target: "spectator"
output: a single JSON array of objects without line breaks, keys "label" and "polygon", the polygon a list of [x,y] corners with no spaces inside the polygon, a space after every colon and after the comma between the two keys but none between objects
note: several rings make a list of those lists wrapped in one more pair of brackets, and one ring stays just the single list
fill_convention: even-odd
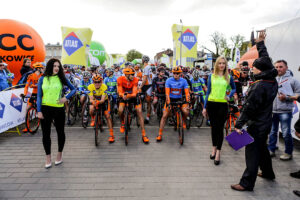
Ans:
[{"label": "spectator", "polygon": [[269,145],[268,147],[270,151],[271,157],[275,157],[275,153],[278,135],[278,129],[280,123],[283,136],[285,143],[285,153],[279,157],[284,161],[292,159],[293,147],[293,139],[291,133],[291,128],[292,114],[294,106],[293,99],[289,97],[296,94],[300,94],[300,82],[293,78],[288,70],[288,66],[286,60],[279,60],[275,62],[275,67],[278,72],[278,76],[276,77],[278,84],[279,89],[278,90],[277,98],[274,99],[273,106],[272,129],[269,138]]},{"label": "spectator", "polygon": [[23,65],[20,71],[22,77],[25,73],[26,73],[33,70],[30,66],[31,66],[31,60],[28,58],[24,58],[23,63]]},{"label": "spectator", "polygon": [[9,88],[9,82],[8,84],[9,78],[9,77],[5,69],[3,68],[5,68],[5,64],[2,62],[0,62],[0,91],[2,91],[8,88]]},{"label": "spectator", "polygon": [[[271,123],[272,115],[272,103],[276,96],[278,88],[278,85],[276,80],[277,72],[272,63],[264,43],[265,33],[261,32],[257,41],[257,49],[259,53],[259,58],[254,61],[252,70],[256,80],[249,88],[241,114],[236,122],[235,129],[240,135],[242,127],[246,124],[248,125],[247,132],[254,138],[254,142],[246,146],[245,152],[246,168],[240,181],[239,184],[231,185],[231,188],[238,191],[252,191],[255,185],[257,176],[271,180],[275,179],[275,175],[273,171],[271,158],[267,146],[268,133],[270,133],[272,122]],[[259,166],[262,172],[258,174],[258,168]]]}]

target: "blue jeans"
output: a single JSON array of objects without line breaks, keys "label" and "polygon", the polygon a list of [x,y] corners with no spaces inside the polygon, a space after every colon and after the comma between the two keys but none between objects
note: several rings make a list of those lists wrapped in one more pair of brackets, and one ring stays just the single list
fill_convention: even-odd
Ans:
[{"label": "blue jeans", "polygon": [[272,127],[271,132],[269,138],[269,145],[268,147],[270,151],[275,152],[278,136],[277,137],[278,134],[279,122],[281,126],[281,129],[285,143],[285,153],[292,155],[293,149],[293,139],[291,133],[291,129],[292,113],[273,113],[272,122]]}]

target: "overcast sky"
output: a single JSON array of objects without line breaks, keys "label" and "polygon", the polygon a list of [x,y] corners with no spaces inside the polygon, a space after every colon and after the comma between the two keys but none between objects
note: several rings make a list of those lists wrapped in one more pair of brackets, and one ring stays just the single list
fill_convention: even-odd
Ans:
[{"label": "overcast sky", "polygon": [[66,26],[79,28],[88,27],[94,31],[92,39],[101,42],[108,53],[119,53],[126,54],[128,50],[135,49],[152,57],[158,52],[168,48],[173,48],[171,28],[172,24],[179,23],[181,18],[184,25],[190,25],[199,26],[199,33],[198,38],[199,46],[204,45],[213,49],[209,36],[215,31],[222,32],[227,37],[238,34],[242,34],[246,39],[250,39],[250,34],[252,29],[256,30],[268,27],[288,20],[296,17],[300,17],[300,0],[191,0],[47,0],[2,0],[1,5],[0,18],[15,19],[23,22],[33,27],[41,36],[45,43],[51,43],[62,42],[60,26]]}]

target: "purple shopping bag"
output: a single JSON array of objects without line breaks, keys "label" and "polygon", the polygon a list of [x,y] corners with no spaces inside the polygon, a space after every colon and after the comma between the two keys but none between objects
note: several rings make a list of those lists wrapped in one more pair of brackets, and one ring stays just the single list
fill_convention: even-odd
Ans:
[{"label": "purple shopping bag", "polygon": [[246,130],[242,130],[243,134],[240,135],[240,134],[235,131],[234,131],[224,138],[228,141],[228,142],[231,147],[236,151],[249,144],[255,141],[254,140],[249,134]]}]

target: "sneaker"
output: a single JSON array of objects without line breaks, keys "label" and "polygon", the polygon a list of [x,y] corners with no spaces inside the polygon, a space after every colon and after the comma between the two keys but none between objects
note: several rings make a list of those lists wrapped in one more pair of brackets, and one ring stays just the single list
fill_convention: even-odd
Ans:
[{"label": "sneaker", "polygon": [[148,124],[149,122],[149,117],[146,117],[144,121],[145,124]]},{"label": "sneaker", "polygon": [[28,131],[27,127],[26,129],[25,127],[22,131],[23,133],[27,133]]},{"label": "sneaker", "polygon": [[162,141],[162,135],[158,135],[156,138],[156,139],[158,142]]},{"label": "sneaker", "polygon": [[108,140],[110,142],[108,143],[113,143],[115,141],[113,136],[110,136]]},{"label": "sneaker", "polygon": [[120,130],[121,133],[124,133],[125,132],[125,128],[124,125],[121,125]]},{"label": "sneaker", "polygon": [[271,158],[276,156],[275,152],[269,151],[270,152],[270,156]]},{"label": "sneaker", "polygon": [[299,171],[291,173],[290,174],[291,177],[295,178],[300,179],[300,169]]},{"label": "sneaker", "polygon": [[142,141],[146,144],[150,143],[149,142],[149,138],[146,136],[142,136]]},{"label": "sneaker", "polygon": [[90,124],[91,127],[94,127],[95,125],[95,121],[93,119]]},{"label": "sneaker", "polygon": [[292,155],[285,153],[284,154],[280,156],[280,160],[287,161],[292,159]]}]

